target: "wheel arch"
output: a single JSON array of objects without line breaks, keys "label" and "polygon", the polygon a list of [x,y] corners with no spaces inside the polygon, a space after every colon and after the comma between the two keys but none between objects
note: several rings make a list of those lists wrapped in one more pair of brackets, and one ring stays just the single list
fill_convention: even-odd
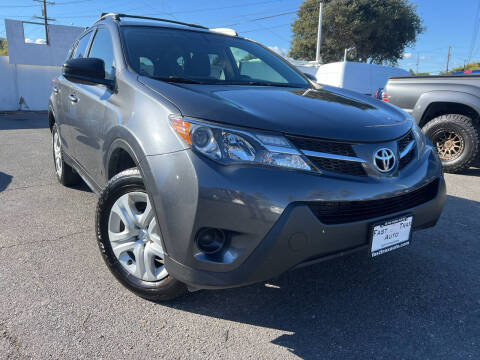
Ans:
[{"label": "wheel arch", "polygon": [[55,112],[54,111],[53,107],[51,103],[49,103],[48,110],[48,122],[50,131],[52,132],[54,124],[55,124],[56,120]]},{"label": "wheel arch", "polygon": [[422,95],[417,102],[417,103],[412,114],[419,124],[420,127],[422,127],[431,120],[439,116],[449,114],[460,114],[470,117],[477,124],[479,124],[480,114],[480,98],[470,94],[460,92],[446,91],[433,91]]},{"label": "wheel arch", "polygon": [[[120,172],[125,170],[133,166],[138,168],[147,192],[151,197],[151,191],[154,191],[154,179],[148,161],[144,161],[146,157],[145,153],[143,149],[132,133],[127,129],[122,127],[117,129],[116,136],[109,144],[108,149],[104,153],[105,185],[114,176]],[[128,162],[122,163],[122,158],[115,158],[119,156],[128,156],[132,163],[129,164]],[[158,214],[155,201],[151,198],[155,213]],[[160,226],[160,231],[162,235],[162,243],[163,241],[163,233],[162,226]],[[163,246],[168,256],[168,250],[163,242]],[[119,167],[113,167],[120,163]],[[159,220],[158,215],[157,216],[157,220]]]},{"label": "wheel arch", "polygon": [[138,167],[141,172],[140,165],[143,156],[138,154],[138,150],[134,150],[140,146],[131,145],[131,143],[122,138],[116,138],[111,143],[105,155],[104,164],[106,181],[110,180],[114,176],[122,171],[132,167]]}]

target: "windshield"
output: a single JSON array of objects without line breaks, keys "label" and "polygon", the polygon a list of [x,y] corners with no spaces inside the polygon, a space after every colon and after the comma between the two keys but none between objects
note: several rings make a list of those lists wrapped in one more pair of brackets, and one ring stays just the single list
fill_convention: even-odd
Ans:
[{"label": "windshield", "polygon": [[154,27],[136,26],[122,26],[122,32],[129,64],[138,74],[167,81],[176,82],[211,84],[260,85],[308,88],[309,84],[298,72],[275,55],[256,43],[243,39],[210,33]]}]

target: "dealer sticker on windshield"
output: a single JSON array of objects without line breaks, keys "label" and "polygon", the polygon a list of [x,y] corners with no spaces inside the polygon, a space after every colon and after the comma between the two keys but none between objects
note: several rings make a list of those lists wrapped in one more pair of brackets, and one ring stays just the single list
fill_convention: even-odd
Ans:
[{"label": "dealer sticker on windshield", "polygon": [[375,225],[372,232],[372,242],[371,253],[372,257],[409,245],[411,232],[412,222],[413,216],[406,216],[404,217],[391,220]]}]

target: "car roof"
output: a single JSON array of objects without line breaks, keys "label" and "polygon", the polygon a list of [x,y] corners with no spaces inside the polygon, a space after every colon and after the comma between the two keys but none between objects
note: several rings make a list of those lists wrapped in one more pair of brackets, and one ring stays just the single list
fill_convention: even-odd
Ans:
[{"label": "car roof", "polygon": [[149,21],[129,21],[131,20],[126,21],[124,20],[119,23],[119,26],[138,26],[153,27],[170,28],[174,29],[187,30],[203,32],[207,32],[207,33],[211,32],[209,29],[205,28],[205,29],[193,27],[185,25],[179,24],[174,24],[161,22]]},{"label": "car roof", "polygon": [[156,18],[134,15],[109,13],[107,14],[103,13],[97,21],[92,26],[104,23],[115,23],[121,26],[140,26],[151,27],[168,28],[173,29],[194,31],[206,33],[222,34],[227,36],[238,37],[238,35],[235,30],[226,28],[208,28],[200,25],[187,23],[175,20]]}]

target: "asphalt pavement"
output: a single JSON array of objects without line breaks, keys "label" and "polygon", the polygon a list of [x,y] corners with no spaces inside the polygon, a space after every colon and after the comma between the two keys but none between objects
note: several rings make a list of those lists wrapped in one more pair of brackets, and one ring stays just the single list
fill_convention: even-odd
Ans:
[{"label": "asphalt pavement", "polygon": [[268,282],[237,289],[195,292],[171,303],[154,303],[141,299],[121,286],[108,271],[99,253],[94,233],[94,216],[96,196],[83,185],[73,188],[62,187],[55,178],[50,145],[50,134],[45,113],[17,113],[0,116],[0,359],[93,358],[146,358],[191,359],[214,358],[255,359],[480,359],[480,168],[473,168],[461,175],[446,175],[449,197],[437,227],[414,233],[412,245],[372,259],[364,254],[358,254],[290,272]]}]

